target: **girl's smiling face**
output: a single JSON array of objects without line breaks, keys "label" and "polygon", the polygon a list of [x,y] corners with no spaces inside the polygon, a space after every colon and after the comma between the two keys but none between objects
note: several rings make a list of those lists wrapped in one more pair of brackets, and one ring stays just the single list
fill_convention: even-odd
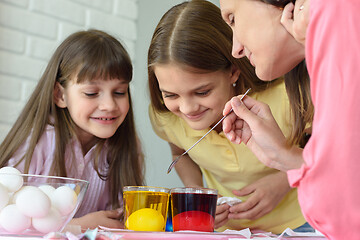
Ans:
[{"label": "girl's smiling face", "polygon": [[61,87],[58,82],[55,91],[55,97],[57,106],[63,108],[67,108],[77,128],[77,136],[84,149],[89,149],[96,138],[102,138],[104,139],[112,137],[124,120],[128,112],[129,108],[128,81],[116,79],[108,80],[99,80],[85,81],[81,83],[76,83],[76,79],[71,80],[66,88]]},{"label": "girl's smiling face", "polygon": [[304,47],[293,38],[280,23],[282,11],[281,9],[257,0],[220,0],[221,10],[223,18],[228,25],[233,29],[233,48],[232,53],[234,57],[239,58],[246,56],[255,68],[257,76],[263,80],[272,80],[281,76],[288,72],[305,58]]},{"label": "girl's smiling face", "polygon": [[[154,70],[164,102],[167,109],[187,122],[190,127],[196,130],[203,130],[215,124],[222,116],[222,112],[226,102],[235,94],[232,84],[238,79],[239,71],[227,71],[205,72],[198,69],[180,67],[174,64],[154,65]],[[221,131],[221,127],[215,130]]]}]

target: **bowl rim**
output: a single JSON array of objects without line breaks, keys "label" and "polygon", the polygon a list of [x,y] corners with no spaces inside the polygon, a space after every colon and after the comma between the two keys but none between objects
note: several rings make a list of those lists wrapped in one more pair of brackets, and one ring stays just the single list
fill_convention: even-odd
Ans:
[{"label": "bowl rim", "polygon": [[30,174],[16,173],[1,173],[0,171],[0,175],[11,175],[18,176],[33,177],[48,178],[65,180],[78,181],[83,182],[89,184],[89,181],[81,179],[66,177],[55,176],[45,175]]}]

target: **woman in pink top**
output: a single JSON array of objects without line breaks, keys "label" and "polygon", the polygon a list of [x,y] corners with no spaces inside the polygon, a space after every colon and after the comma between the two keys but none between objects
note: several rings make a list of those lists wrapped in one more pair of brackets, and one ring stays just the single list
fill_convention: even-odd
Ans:
[{"label": "woman in pink top", "polygon": [[132,65],[129,55],[118,40],[104,32],[96,30],[89,30],[74,33],[64,40],[52,56],[44,73],[24,109],[8,134],[0,146],[0,167],[9,165],[17,167],[22,173],[63,176],[88,180],[90,184],[82,204],[71,223],[80,225],[84,228],[94,228],[99,225],[118,228],[124,226],[121,220],[122,187],[126,185],[143,185],[143,159],[135,129],[130,95],[129,84],[132,78]]},{"label": "woman in pink top", "polygon": [[[305,216],[311,225],[323,233],[330,239],[358,239],[360,235],[360,173],[359,157],[360,153],[360,111],[357,105],[360,101],[360,43],[360,16],[358,12],[360,1],[314,0],[296,0],[295,5],[288,0],[220,0],[223,18],[234,30],[233,55],[237,57],[248,57],[256,69],[257,75],[264,80],[270,80],[290,71],[306,58],[307,67],[310,75],[311,95],[315,111],[313,116],[312,135],[304,151],[292,145],[287,141],[274,120],[267,105],[248,97],[241,102],[237,97],[228,102],[224,110],[225,115],[233,107],[234,113],[224,120],[223,127],[228,138],[234,142],[244,142],[257,156],[260,160],[268,166],[287,171],[289,180],[293,187],[298,187],[299,201]],[[296,116],[296,112],[308,119],[306,115],[311,110],[311,106],[302,100],[307,95],[305,83],[293,78],[293,82],[299,86],[300,92],[297,103],[300,109],[293,108],[295,120],[302,120]],[[291,100],[298,93],[289,87],[288,93]],[[290,73],[296,77],[301,71]]]}]

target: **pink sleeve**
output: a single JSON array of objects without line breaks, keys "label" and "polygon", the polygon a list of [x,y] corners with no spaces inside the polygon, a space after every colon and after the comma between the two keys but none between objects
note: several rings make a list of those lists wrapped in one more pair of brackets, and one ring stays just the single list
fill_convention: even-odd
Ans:
[{"label": "pink sleeve", "polygon": [[[51,167],[55,145],[55,139],[54,134],[55,134],[51,126],[48,126],[39,140],[34,150],[29,170],[29,174],[48,175]],[[24,155],[28,149],[29,146],[30,136],[29,136],[26,141],[15,153],[8,163],[9,166],[14,166]],[[23,160],[17,167],[23,174],[24,168],[25,163]]]},{"label": "pink sleeve", "polygon": [[360,180],[360,106],[360,15],[358,11],[360,7],[360,1],[350,0],[345,1],[331,0],[311,0],[310,17],[310,22],[307,33],[306,46],[306,59],[311,81],[311,93],[315,109],[312,135],[303,152],[305,163],[300,169],[293,170],[288,172],[289,181],[292,186],[298,187],[299,201],[305,216],[312,226],[324,233],[329,239],[354,239],[360,236],[360,190],[359,186]]},{"label": "pink sleeve", "polygon": [[291,170],[287,172],[288,176],[288,180],[291,187],[298,187],[299,185],[299,183],[304,176],[306,172],[306,166],[304,163],[300,169],[297,169]]}]

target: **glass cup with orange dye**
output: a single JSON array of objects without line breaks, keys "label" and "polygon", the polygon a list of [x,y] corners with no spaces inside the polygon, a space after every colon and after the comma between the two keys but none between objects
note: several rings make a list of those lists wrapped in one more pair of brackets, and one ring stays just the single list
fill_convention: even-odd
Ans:
[{"label": "glass cup with orange dye", "polygon": [[123,188],[124,214],[125,229],[137,231],[165,231],[170,193],[170,189],[166,188],[159,187],[141,186],[127,186]]}]

